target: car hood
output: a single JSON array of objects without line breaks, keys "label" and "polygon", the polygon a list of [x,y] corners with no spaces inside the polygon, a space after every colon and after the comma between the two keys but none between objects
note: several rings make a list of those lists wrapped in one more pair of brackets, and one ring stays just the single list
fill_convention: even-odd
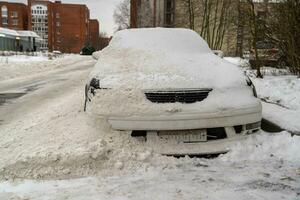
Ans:
[{"label": "car hood", "polygon": [[147,52],[132,52],[132,49],[125,53],[119,52],[109,52],[109,50],[105,50],[100,56],[99,60],[89,78],[96,78],[100,80],[101,87],[135,87],[143,89],[160,88],[228,88],[237,87],[242,85],[246,85],[245,78],[241,69],[212,54],[192,55],[178,55],[170,53],[164,53],[164,55]]}]

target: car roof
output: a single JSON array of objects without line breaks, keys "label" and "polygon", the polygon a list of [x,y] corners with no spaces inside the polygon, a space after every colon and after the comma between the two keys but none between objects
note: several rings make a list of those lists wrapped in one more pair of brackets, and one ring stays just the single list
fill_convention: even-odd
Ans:
[{"label": "car roof", "polygon": [[188,29],[174,28],[144,28],[140,29],[130,29],[124,30],[117,32],[110,44],[111,48],[122,49],[136,49],[148,51],[158,51],[188,53],[212,53],[206,41],[201,38],[197,33],[193,31]]}]

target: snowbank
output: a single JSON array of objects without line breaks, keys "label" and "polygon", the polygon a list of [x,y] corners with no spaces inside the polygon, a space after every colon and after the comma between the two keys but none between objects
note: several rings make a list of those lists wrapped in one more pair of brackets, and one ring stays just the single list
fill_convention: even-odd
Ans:
[{"label": "snowbank", "polygon": [[[263,103],[263,118],[264,118],[276,124],[282,128],[290,131],[297,134],[300,134],[300,80],[297,76],[293,76],[287,69],[279,69],[268,67],[263,67],[261,70],[264,75],[263,79],[256,78],[256,71],[248,68],[245,68],[246,73],[252,80],[256,88],[257,92],[259,98],[267,103]],[[241,66],[241,58],[224,58],[228,61]]]},{"label": "snowbank", "polygon": [[300,79],[295,76],[287,75],[266,76],[262,79],[252,78],[257,90],[258,96],[267,103],[263,103],[263,117],[268,120],[278,125],[282,128],[290,131],[297,134],[300,134]]},{"label": "snowbank", "polygon": [[0,56],[0,63],[3,64],[9,64],[23,62],[21,63],[28,62],[36,62],[47,61],[50,59],[46,56],[35,56],[19,55],[14,55],[10,56]]},{"label": "snowbank", "polygon": [[102,51],[95,51],[92,55],[92,57],[96,60],[98,60],[100,56],[101,52]]},{"label": "snowbank", "polygon": [[22,55],[12,56],[0,56],[0,81],[14,78],[21,77],[29,76],[34,74],[52,70],[62,68],[67,65],[71,65],[84,60],[89,61],[91,57],[87,56],[74,55],[66,55],[62,57],[56,58],[53,60],[49,60],[48,57],[42,56],[26,56]]},{"label": "snowbank", "polygon": [[[182,158],[178,159],[170,157],[155,156],[151,156],[141,162],[137,160],[133,153],[125,151],[133,156],[126,158],[124,167],[110,168],[113,173],[108,176],[91,176],[83,178],[60,180],[46,180],[42,181],[30,180],[10,182],[7,181],[0,183],[0,198],[30,199],[35,200],[41,199],[62,200],[67,197],[76,200],[84,199],[88,200],[99,199],[124,199],[128,200],[153,199],[153,195],[157,200],[174,199],[198,199],[198,198],[210,200],[227,199],[249,199],[254,200],[267,199],[271,198],[276,200],[283,199],[298,199],[299,183],[300,178],[299,169],[300,160],[298,152],[298,148],[300,144],[300,139],[283,132],[277,135],[272,135],[265,133],[250,137],[249,139],[236,145],[231,152],[216,159]],[[134,161],[141,164],[133,165],[126,165],[127,162],[131,163]],[[112,156],[107,159],[114,159]]]},{"label": "snowbank", "polygon": [[[300,79],[295,76],[266,76],[262,79],[254,79],[253,81],[257,89],[258,95],[261,98],[266,100],[267,101],[272,102],[293,110],[300,110]],[[299,115],[300,117],[300,113],[299,111]]]},{"label": "snowbank", "polygon": [[255,134],[251,136],[246,140],[239,142],[231,148],[231,152],[221,157],[221,160],[226,161],[233,162],[250,161],[257,162],[266,160],[271,159],[284,160],[282,161],[293,163],[297,165],[300,164],[300,154],[298,153],[300,148],[300,136],[292,136],[287,132],[283,132],[281,133],[269,134],[265,133]]}]

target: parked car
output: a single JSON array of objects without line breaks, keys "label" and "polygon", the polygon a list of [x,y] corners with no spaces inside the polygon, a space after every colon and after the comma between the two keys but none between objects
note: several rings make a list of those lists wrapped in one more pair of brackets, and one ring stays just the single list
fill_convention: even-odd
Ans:
[{"label": "parked car", "polygon": [[[263,66],[268,66],[282,68],[287,66],[288,64],[286,57],[284,54],[274,43],[266,41],[260,41],[255,45],[257,45],[257,49],[259,58],[262,63]],[[252,67],[255,67],[257,63],[255,55],[255,50],[251,48],[250,53],[249,62]]]},{"label": "parked car", "polygon": [[136,29],[124,30],[117,33],[108,47],[101,51],[99,60],[91,74],[86,89],[86,109],[95,116],[107,120],[113,129],[132,131],[132,136],[141,136],[146,138],[148,144],[162,154],[171,155],[218,153],[226,152],[233,143],[260,129],[260,124],[262,117],[262,109],[260,100],[256,96],[255,88],[250,79],[246,77],[240,68],[216,56],[206,43],[198,34],[191,30],[183,29],[151,28],[147,29]]}]

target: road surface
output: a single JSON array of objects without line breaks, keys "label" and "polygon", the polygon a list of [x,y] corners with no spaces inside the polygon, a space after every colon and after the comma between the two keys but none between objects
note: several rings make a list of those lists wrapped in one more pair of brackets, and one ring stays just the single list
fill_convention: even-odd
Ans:
[{"label": "road surface", "polygon": [[265,133],[257,134],[240,144],[236,145],[232,152],[215,159],[179,158],[165,157],[155,154],[150,150],[144,149],[141,143],[133,140],[123,132],[112,131],[107,125],[93,119],[83,112],[84,94],[84,87],[89,73],[95,62],[85,60],[59,70],[6,81],[0,83],[0,199],[30,199],[34,200],[45,199],[57,200],[72,199],[78,200],[109,199],[169,199],[293,199],[299,199],[299,154],[295,153],[298,149],[300,141],[286,133],[271,135]]}]

